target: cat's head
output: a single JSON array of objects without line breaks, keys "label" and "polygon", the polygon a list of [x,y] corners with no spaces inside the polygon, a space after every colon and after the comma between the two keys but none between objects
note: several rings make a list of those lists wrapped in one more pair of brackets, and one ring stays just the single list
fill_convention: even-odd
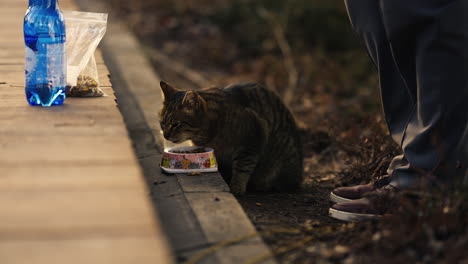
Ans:
[{"label": "cat's head", "polygon": [[207,106],[206,101],[200,96],[198,92],[191,90],[179,90],[164,82],[159,83],[164,96],[164,102],[160,114],[160,124],[166,139],[178,144],[186,140],[191,140],[198,136],[205,127],[206,125],[205,115],[206,117]]}]

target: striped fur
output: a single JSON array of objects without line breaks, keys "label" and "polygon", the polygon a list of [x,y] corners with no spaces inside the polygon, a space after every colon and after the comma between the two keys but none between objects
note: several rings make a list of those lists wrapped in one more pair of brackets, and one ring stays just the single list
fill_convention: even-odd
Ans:
[{"label": "striped fur", "polygon": [[215,151],[221,174],[229,185],[233,193],[240,194],[250,191],[288,191],[298,188],[302,182],[303,162],[303,156],[299,133],[293,118],[291,114],[275,93],[257,84],[243,84],[231,86],[224,88],[211,88],[194,91],[178,90],[161,81],[161,88],[165,96],[164,104],[160,114],[161,125],[165,138],[176,143],[191,139],[195,145],[212,147]]}]

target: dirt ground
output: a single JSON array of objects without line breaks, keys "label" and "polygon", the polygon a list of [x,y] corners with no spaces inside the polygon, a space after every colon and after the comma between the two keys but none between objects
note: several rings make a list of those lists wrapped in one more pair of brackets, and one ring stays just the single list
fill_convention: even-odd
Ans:
[{"label": "dirt ground", "polygon": [[[340,222],[328,217],[329,193],[333,188],[364,183],[384,173],[392,157],[401,152],[389,136],[381,110],[376,72],[352,33],[341,1],[291,1],[291,6],[281,6],[281,1],[256,1],[266,6],[256,6],[258,13],[250,13],[249,1],[209,0],[185,1],[155,0],[151,1],[135,0],[131,6],[122,0],[108,0],[117,13],[123,16],[140,39],[161,78],[179,87],[192,89],[212,85],[225,85],[237,82],[254,81],[264,83],[283,97],[297,120],[303,137],[305,182],[302,189],[294,193],[247,194],[237,198],[280,263],[456,263],[468,260],[463,248],[468,248],[468,209],[464,201],[468,198],[465,190],[453,190],[450,197],[439,195],[405,194],[398,198],[401,205],[392,216],[384,217],[381,221],[353,224]],[[287,12],[295,15],[284,18]],[[327,27],[319,26],[327,20]]]}]

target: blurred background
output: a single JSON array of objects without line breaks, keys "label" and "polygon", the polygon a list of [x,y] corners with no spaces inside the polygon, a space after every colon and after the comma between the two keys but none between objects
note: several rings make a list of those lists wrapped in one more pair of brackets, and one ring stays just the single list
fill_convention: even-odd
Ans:
[{"label": "blurred background", "polygon": [[[185,81],[183,85],[190,89],[198,86],[219,85],[242,81],[255,81],[263,83],[281,94],[288,105],[293,107],[298,114],[312,109],[343,117],[349,112],[353,117],[363,111],[379,111],[377,80],[373,67],[351,30],[343,2],[339,0],[192,0],[135,0],[131,2],[122,0],[106,0],[125,19],[147,48],[157,50],[150,55],[163,78],[169,82]],[[345,107],[350,111],[340,111],[343,109],[329,109]]]},{"label": "blurred background", "polygon": [[[304,134],[305,154],[309,152],[315,161],[325,149],[328,158],[339,160],[330,171],[342,170],[350,164],[364,162],[369,165],[371,170],[375,170],[377,156],[368,154],[378,151],[391,156],[395,151],[382,118],[376,70],[351,29],[345,7],[342,0],[165,0],[106,0],[112,13],[122,18],[140,39],[143,47],[161,79],[183,89],[193,89],[211,86],[221,86],[239,82],[259,82],[276,91],[292,111]],[[306,161],[306,172],[322,168],[308,166]]]},{"label": "blurred background", "polygon": [[[436,192],[420,197],[411,194],[402,198],[400,211],[395,213],[395,217],[372,223],[348,224],[335,221],[328,217],[329,193],[334,187],[366,183],[373,177],[385,174],[389,161],[401,151],[390,138],[382,115],[376,71],[352,30],[342,0],[101,0],[107,2],[110,12],[124,21],[137,36],[148,58],[162,79],[182,89],[195,89],[214,85],[221,86],[239,82],[260,82],[279,94],[295,116],[303,138],[305,183],[303,188],[295,193],[250,194],[237,198],[259,232],[291,227],[299,232],[271,233],[262,237],[282,263],[455,263],[467,257],[463,247],[468,246],[468,209],[466,204],[467,190],[459,190],[446,195]],[[313,241],[307,244],[297,244],[304,240]]]},{"label": "blurred background", "polygon": [[[113,16],[119,16],[137,36],[155,70],[162,79],[182,89],[195,89],[214,85],[221,86],[239,82],[259,82],[276,91],[293,112],[303,136],[305,158],[304,171],[306,179],[304,189],[292,194],[251,194],[241,197],[239,201],[259,231],[270,230],[274,228],[296,228],[308,230],[311,224],[319,225],[321,230],[327,230],[319,240],[323,240],[325,247],[335,248],[346,229],[342,229],[342,224],[328,218],[328,192],[337,186],[367,182],[372,176],[384,171],[390,159],[398,150],[389,137],[381,113],[377,75],[374,67],[352,31],[343,1],[339,0],[178,0],[105,0]],[[300,263],[312,259],[322,259],[323,249],[309,252],[303,247],[279,256],[279,260],[284,263]],[[263,237],[272,249],[287,246],[290,241],[307,237],[309,233],[305,231],[294,234],[276,234]]]},{"label": "blurred background", "polygon": [[[301,131],[305,156],[304,171],[306,180],[303,189],[291,194],[248,194],[238,199],[259,232],[280,228],[293,228],[301,231],[293,233],[273,233],[262,237],[276,254],[280,263],[393,263],[414,263],[424,258],[434,258],[442,248],[448,252],[449,246],[442,243],[436,252],[426,242],[431,240],[427,232],[417,228],[424,222],[430,229],[440,227],[440,217],[420,220],[421,211],[405,212],[407,225],[402,229],[395,219],[380,223],[346,224],[328,218],[329,191],[338,186],[366,183],[373,177],[384,174],[392,157],[400,152],[389,136],[382,115],[376,70],[351,29],[343,0],[103,0],[107,3],[112,14],[122,19],[137,36],[148,58],[161,79],[183,89],[195,89],[214,85],[221,86],[239,82],[259,82],[276,91],[293,112]],[[291,247],[296,242],[313,237],[313,243]],[[436,215],[442,215],[443,205],[430,207]],[[438,202],[424,200],[422,205],[427,202],[433,205]]]}]

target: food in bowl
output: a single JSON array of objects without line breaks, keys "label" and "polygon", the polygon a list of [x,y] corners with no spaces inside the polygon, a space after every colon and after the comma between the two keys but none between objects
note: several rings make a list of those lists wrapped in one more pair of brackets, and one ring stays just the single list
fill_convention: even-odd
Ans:
[{"label": "food in bowl", "polygon": [[163,171],[167,173],[186,173],[209,172],[213,172],[217,171],[217,164],[213,149],[205,147],[193,146],[189,147],[174,147],[165,149],[161,161],[160,166]]},{"label": "food in bowl", "polygon": [[198,148],[190,149],[185,149],[177,150],[177,149],[169,151],[169,152],[174,153],[182,154],[195,153],[200,153],[207,152],[206,148],[202,147],[196,147]]}]

